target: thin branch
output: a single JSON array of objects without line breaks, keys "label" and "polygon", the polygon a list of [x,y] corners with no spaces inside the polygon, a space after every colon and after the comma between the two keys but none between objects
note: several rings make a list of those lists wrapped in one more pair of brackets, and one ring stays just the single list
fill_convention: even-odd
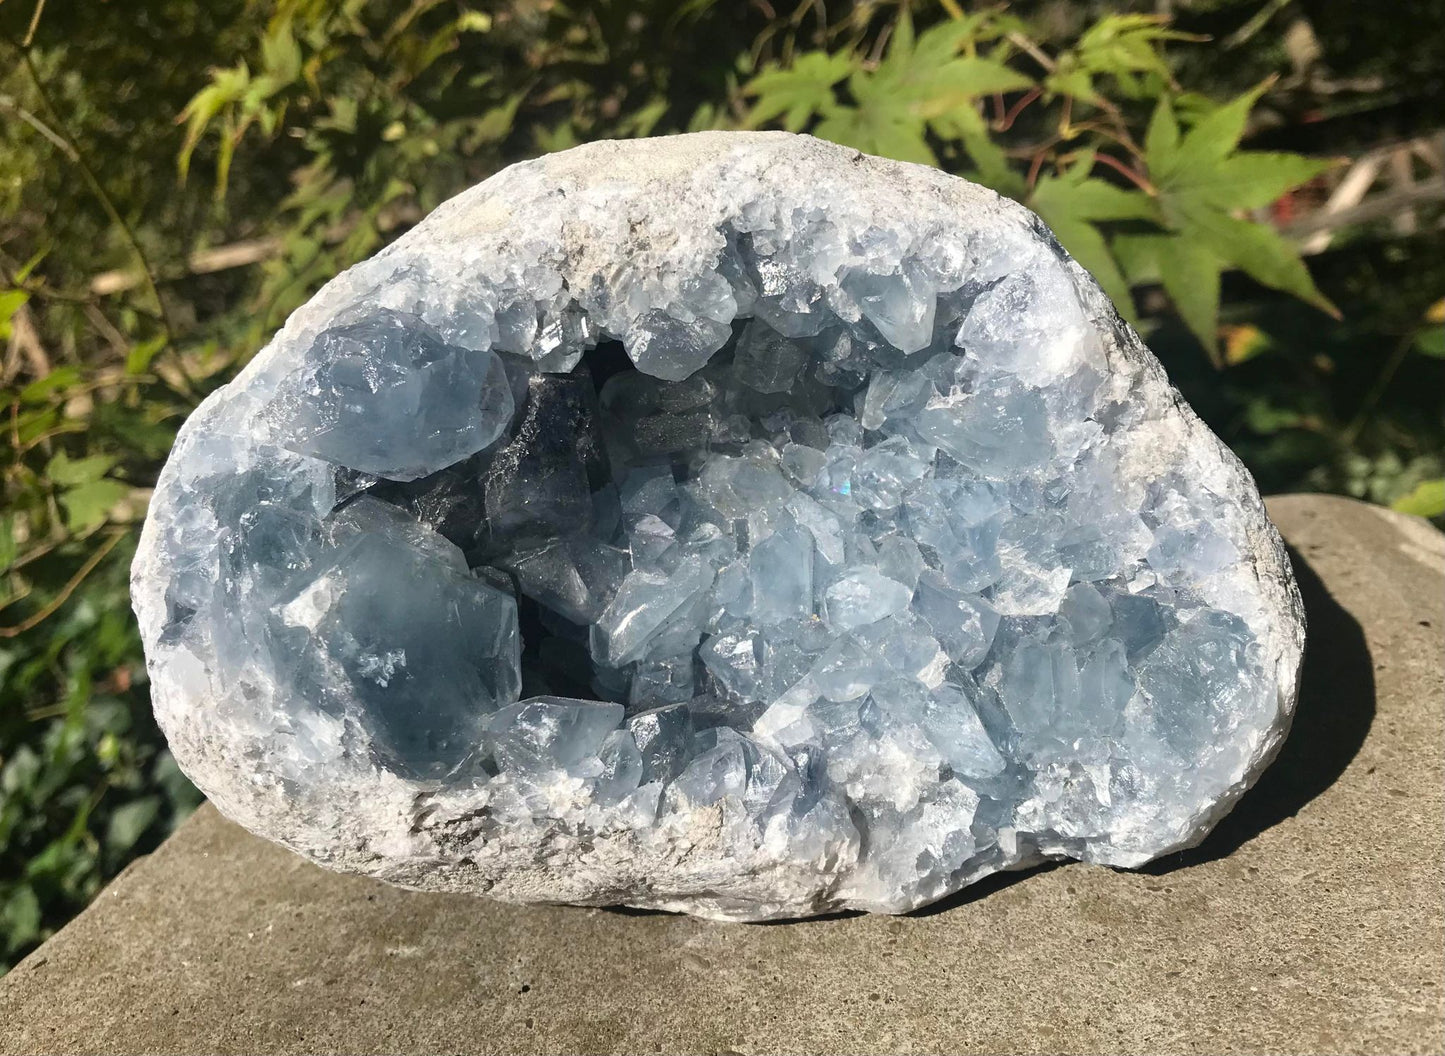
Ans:
[{"label": "thin branch", "polygon": [[1391,218],[1416,205],[1445,200],[1445,176],[1416,182],[1406,188],[1386,192],[1367,198],[1353,206],[1332,211],[1327,208],[1318,210],[1285,227],[1283,233],[1292,238],[1301,239],[1320,233],[1331,233],[1345,226]]},{"label": "thin branch", "polygon": [[63,137],[53,130],[37,117],[21,106],[9,95],[0,95],[0,107],[13,113],[32,127],[73,162],[78,162],[78,157],[70,145]]},{"label": "thin branch", "polygon": [[1151,196],[1157,196],[1158,190],[1152,183],[1139,173],[1112,156],[1101,152],[1095,155],[1095,160],[1105,164],[1127,178],[1139,188]]},{"label": "thin branch", "polygon": [[116,530],[86,561],[51,601],[29,617],[17,624],[0,628],[0,638],[14,638],[32,629],[51,616],[66,602],[80,585],[115,547],[126,534],[125,530]]},{"label": "thin branch", "polygon": [[1227,51],[1244,44],[1254,36],[1280,11],[1288,4],[1290,0],[1270,0],[1261,9],[1233,33],[1223,39],[1221,45]]},{"label": "thin branch", "polygon": [[[174,339],[177,332],[156,281],[155,274],[148,257],[134,230],[121,214],[95,172],[62,122],[39,75],[29,51],[21,49],[21,59],[34,89],[50,122],[69,145],[74,163],[82,174],[89,188],[111,220],[118,228],[136,256],[145,277],[145,283],[157,306],[168,345],[174,354]],[[181,376],[188,390],[187,395],[194,397],[194,382],[178,355],[174,355]]]},{"label": "thin branch", "polygon": [[1052,73],[1056,68],[1056,63],[1040,47],[1027,37],[1014,29],[1006,34],[1006,39],[1022,50],[1035,60],[1045,71]]},{"label": "thin branch", "polygon": [[31,45],[36,34],[47,0],[37,0],[27,31],[21,46],[28,49]]},{"label": "thin branch", "polygon": [[1031,193],[1035,187],[1039,174],[1047,152],[1044,150],[1040,150],[1032,158],[1026,179],[1026,186]]},{"label": "thin branch", "polygon": [[1000,121],[995,126],[996,131],[1004,132],[1009,130],[1023,111],[1043,94],[1043,88],[1036,86],[1027,92],[1005,113]]},{"label": "thin branch", "polygon": [[51,552],[60,546],[70,542],[84,542],[101,529],[98,525],[96,528],[74,537],[62,536],[38,545],[33,549],[18,557],[9,567],[8,572],[13,572],[27,565]]},{"label": "thin branch", "polygon": [[1418,331],[1412,330],[1401,339],[1364,398],[1357,412],[1340,435],[1339,444],[1346,449],[1352,447],[1367,423],[1372,412],[1383,396],[1413,346]]}]

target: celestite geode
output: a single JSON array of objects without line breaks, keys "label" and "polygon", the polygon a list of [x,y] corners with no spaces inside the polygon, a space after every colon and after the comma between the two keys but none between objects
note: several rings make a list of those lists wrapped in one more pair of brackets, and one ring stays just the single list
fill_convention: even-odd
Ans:
[{"label": "celestite geode", "polygon": [[1033,214],[965,181],[797,136],[737,133],[591,145],[512,167],[442,206],[396,244],[333,280],[290,319],[263,353],[187,422],[158,485],[132,576],[158,717],[183,768],[229,817],[323,864],[425,889],[474,891],[506,899],[661,907],[729,920],[919,907],[993,872],[1059,856],[1130,867],[1200,840],[1269,762],[1289,727],[1303,640],[1301,609],[1285,555],[1247,473],[1171,389],[1155,359]]}]

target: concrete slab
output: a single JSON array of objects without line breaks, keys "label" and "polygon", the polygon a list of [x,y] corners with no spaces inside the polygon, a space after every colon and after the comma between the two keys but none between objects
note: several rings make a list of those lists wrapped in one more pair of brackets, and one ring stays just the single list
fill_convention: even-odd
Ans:
[{"label": "concrete slab", "polygon": [[244,832],[205,807],[154,855],[131,866],[87,911],[0,981],[0,1052],[447,1052],[812,1053],[855,1052],[1439,1052],[1445,1049],[1445,690],[1441,652],[1445,613],[1445,538],[1422,522],[1338,498],[1288,496],[1270,508],[1295,553],[1313,629],[1296,729],[1276,765],[1202,847],[1136,874],[1072,865],[995,879],[922,916],[844,918],[774,926],[718,925],[680,917],[553,907],[513,907],[462,896],[420,895],[325,872]]}]

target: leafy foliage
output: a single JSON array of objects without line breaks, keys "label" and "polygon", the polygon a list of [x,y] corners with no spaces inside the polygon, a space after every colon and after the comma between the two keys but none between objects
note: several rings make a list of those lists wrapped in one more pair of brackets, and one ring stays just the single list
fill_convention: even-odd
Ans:
[{"label": "leafy foliage", "polygon": [[[1226,40],[1267,6],[1260,0],[1175,0],[1179,23],[1162,21],[1143,0],[1065,5],[1019,0],[1009,8],[947,0],[833,0],[774,6],[703,0],[164,0],[49,5],[13,0],[0,6],[0,395],[5,440],[0,521],[0,971],[75,912],[133,855],[154,846],[198,799],[167,753],[149,714],[142,657],[126,599],[126,570],[150,490],[180,421],[326,279],[383,244],[441,201],[513,160],[589,140],[718,128],[787,128],[969,176],[1036,209],[1158,351],[1191,401],[1271,489],[1332,489],[1444,519],[1445,266],[1429,233],[1407,238],[1370,226],[1308,268],[1271,217],[1312,193],[1335,152],[1374,145],[1368,108],[1433,90],[1412,57],[1410,78],[1341,102],[1272,76],[1289,62],[1274,31],[1237,47]],[[1316,118],[1366,113],[1361,132]]]},{"label": "leafy foliage", "polygon": [[[1136,321],[1131,285],[1161,283],[1189,327],[1213,356],[1218,354],[1220,273],[1230,267],[1336,315],[1337,311],[1315,286],[1296,250],[1267,226],[1235,214],[1267,206],[1332,166],[1332,161],[1287,153],[1239,150],[1249,115],[1267,83],[1219,106],[1176,88],[1162,47],[1168,42],[1195,39],[1146,14],[1106,15],[1052,55],[1031,38],[1028,24],[999,10],[944,21],[916,34],[906,7],[895,24],[882,58],[875,61],[856,51],[807,54],[789,68],[767,67],[743,89],[755,99],[749,122],[754,126],[783,114],[785,125],[870,152],[927,164],[957,160],[955,168],[1036,209],[1075,256],[1095,274],[1125,316]],[[1142,148],[1115,93],[1131,107],[1155,100]],[[989,121],[979,101],[1023,93]],[[1047,129],[1043,143],[1010,150],[1010,143]],[[1174,101],[1184,102],[1192,124],[1182,130]],[[1051,108],[1022,125],[1019,118],[1030,108]],[[1029,151],[1026,173],[1009,162]]]}]

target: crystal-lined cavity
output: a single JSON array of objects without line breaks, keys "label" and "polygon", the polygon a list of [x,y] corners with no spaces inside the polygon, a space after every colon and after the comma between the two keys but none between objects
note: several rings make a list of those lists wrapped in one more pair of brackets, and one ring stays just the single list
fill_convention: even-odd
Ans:
[{"label": "crystal-lined cavity", "polygon": [[1261,768],[1286,728],[1301,637],[1291,580],[1246,474],[1178,403],[1145,350],[1036,220],[960,181],[786,136],[617,145],[618,173],[571,153],[512,170],[445,207],[394,247],[337,279],[188,424],[160,484],[136,569],[136,593],[162,721],[183,765],[228,813],[316,858],[420,887],[471,887],[510,898],[651,905],[750,920],[848,907],[895,912],[919,906],[993,871],[1056,855],[1130,866],[1199,838]]}]

